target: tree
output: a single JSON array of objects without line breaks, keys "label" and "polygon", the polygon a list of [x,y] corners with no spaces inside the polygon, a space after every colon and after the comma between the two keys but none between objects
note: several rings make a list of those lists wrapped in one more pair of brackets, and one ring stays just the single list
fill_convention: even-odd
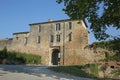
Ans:
[{"label": "tree", "polygon": [[[65,6],[65,8],[63,9],[68,16],[72,19],[84,19],[82,20],[86,19],[91,23],[90,28],[94,34],[96,39],[100,40],[104,40],[108,38],[109,37],[111,37],[109,36],[111,35],[106,33],[107,28],[111,27],[111,26],[117,29],[120,29],[120,0],[57,0],[58,3],[62,3],[63,2]],[[117,37],[119,37],[118,35]]]}]

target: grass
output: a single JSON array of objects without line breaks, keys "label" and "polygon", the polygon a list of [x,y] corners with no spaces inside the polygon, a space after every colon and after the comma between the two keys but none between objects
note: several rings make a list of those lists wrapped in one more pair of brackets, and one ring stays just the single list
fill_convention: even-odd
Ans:
[{"label": "grass", "polygon": [[81,77],[90,78],[97,78],[95,76],[86,72],[85,72],[84,68],[87,66],[78,65],[76,66],[62,66],[52,67],[48,68],[50,69],[57,72],[67,73],[72,75]]},{"label": "grass", "polygon": [[114,75],[114,77],[119,76],[120,74],[120,68],[116,69],[118,70],[114,70],[110,73]]},{"label": "grass", "polygon": [[89,64],[90,72],[92,74],[97,77],[98,77],[98,64]]},{"label": "grass", "polygon": [[[60,66],[50,67],[49,69],[54,71],[57,72],[66,73],[76,76],[80,77],[89,78],[96,80],[112,80],[114,79],[106,78],[99,78],[98,75],[98,67],[97,69],[98,65],[96,64],[89,64],[85,65],[81,65],[69,66]],[[119,71],[116,71],[112,73],[116,73],[117,76],[120,72],[119,73],[120,69]],[[95,68],[96,68],[96,69],[95,70]],[[96,73],[96,74],[95,75],[95,73]]]}]

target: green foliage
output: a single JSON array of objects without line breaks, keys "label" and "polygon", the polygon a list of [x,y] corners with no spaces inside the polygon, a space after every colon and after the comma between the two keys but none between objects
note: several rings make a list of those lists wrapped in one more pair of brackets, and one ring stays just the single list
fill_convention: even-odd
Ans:
[{"label": "green foliage", "polygon": [[116,61],[120,61],[120,38],[119,38],[112,40],[108,41],[96,42],[88,46],[90,48],[94,48],[92,49],[97,48],[102,48],[112,51],[110,50],[114,51],[115,54],[112,56],[110,56],[110,53],[106,52],[105,53],[106,57],[106,61],[111,61],[109,60]]},{"label": "green foliage", "polygon": [[106,52],[105,51],[105,55],[106,59],[104,60],[109,61],[110,61],[110,53]]},{"label": "green foliage", "polygon": [[98,64],[89,64],[90,66],[90,70],[91,74],[96,75],[94,76],[98,76],[98,70],[99,72],[98,68]]},{"label": "green foliage", "polygon": [[63,2],[65,6],[66,7],[62,10],[72,19],[76,19],[80,20],[81,19],[85,19],[85,18],[91,23],[90,28],[94,34],[96,38],[96,39],[101,40],[103,40],[109,37],[110,35],[106,33],[107,28],[111,27],[111,26],[117,29],[119,29],[120,27],[120,0],[91,0],[93,1],[89,0],[57,0],[58,3],[62,3]]},{"label": "green foliage", "polygon": [[86,65],[85,66],[81,65],[76,65],[78,66],[60,66],[54,67],[50,67],[50,69],[57,72],[61,72],[70,74],[81,77],[93,78],[97,78],[95,76],[86,72],[85,73],[84,67],[85,69]]},{"label": "green foliage", "polygon": [[89,45],[90,48],[94,48],[92,47],[98,48],[102,48],[110,50],[115,50],[119,52],[120,52],[120,45],[119,47],[120,43],[120,38],[118,38],[116,39],[107,41],[95,42],[93,44]]},{"label": "green foliage", "polygon": [[7,53],[7,48],[5,46],[1,52],[0,50],[0,59],[4,59],[7,58],[8,54]]},{"label": "green foliage", "polygon": [[117,53],[113,56],[112,57],[113,60],[120,61],[120,52]]},{"label": "green foliage", "polygon": [[11,51],[7,51],[7,48],[5,48],[1,51],[0,52],[0,58],[1,64],[4,58],[6,59],[6,64],[41,64],[41,57],[37,55],[28,54],[19,52]]},{"label": "green foliage", "polygon": [[8,48],[4,47],[3,52],[5,55],[7,53],[7,49]]},{"label": "green foliage", "polygon": [[115,76],[119,76],[120,74],[120,68],[116,70],[114,70],[110,73],[113,74]]}]

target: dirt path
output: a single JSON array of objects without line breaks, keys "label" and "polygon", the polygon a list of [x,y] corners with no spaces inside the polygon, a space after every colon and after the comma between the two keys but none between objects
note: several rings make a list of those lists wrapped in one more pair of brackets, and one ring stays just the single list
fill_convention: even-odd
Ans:
[{"label": "dirt path", "polygon": [[16,65],[0,65],[0,80],[89,80],[91,79],[76,77],[77,76],[72,76],[68,74],[58,73],[52,71],[46,68],[49,68],[46,66],[30,66]]}]

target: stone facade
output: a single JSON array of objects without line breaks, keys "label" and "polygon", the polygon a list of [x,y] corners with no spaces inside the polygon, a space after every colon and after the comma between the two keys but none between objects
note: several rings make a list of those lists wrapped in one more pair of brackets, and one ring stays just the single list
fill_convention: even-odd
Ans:
[{"label": "stone facade", "polygon": [[0,50],[2,50],[5,46],[10,47],[12,43],[12,40],[14,39],[5,38],[7,39],[0,39]]},{"label": "stone facade", "polygon": [[[69,20],[60,20],[54,21],[50,20],[47,22],[37,23],[29,24],[30,26],[30,32],[25,32],[15,33],[13,34],[13,38],[9,44],[0,45],[2,50],[2,47],[7,46],[8,50],[12,50],[16,51],[23,52],[30,54],[34,54],[39,55],[42,57],[42,64],[47,65],[59,65],[57,64],[64,65],[79,64],[83,63],[87,63],[89,61],[88,59],[80,55],[85,55],[86,51],[84,51],[84,48],[87,44],[88,46],[89,38],[89,34],[86,28],[85,22],[82,20],[71,20],[67,19]],[[3,42],[2,40],[1,42]]]}]

